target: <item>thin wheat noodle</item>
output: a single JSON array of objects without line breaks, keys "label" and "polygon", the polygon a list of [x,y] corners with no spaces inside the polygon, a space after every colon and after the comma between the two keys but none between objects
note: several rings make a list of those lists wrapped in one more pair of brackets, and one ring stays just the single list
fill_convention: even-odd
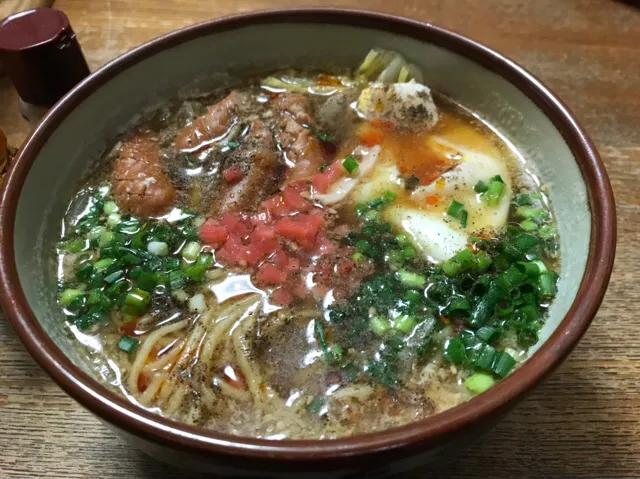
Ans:
[{"label": "thin wheat noodle", "polygon": [[157,340],[162,337],[168,334],[181,329],[188,325],[189,321],[185,319],[169,325],[164,326],[150,334],[144,341],[141,348],[137,352],[136,357],[132,365],[130,373],[127,382],[129,389],[134,396],[138,396],[140,393],[138,386],[138,380],[144,366],[149,355]]}]

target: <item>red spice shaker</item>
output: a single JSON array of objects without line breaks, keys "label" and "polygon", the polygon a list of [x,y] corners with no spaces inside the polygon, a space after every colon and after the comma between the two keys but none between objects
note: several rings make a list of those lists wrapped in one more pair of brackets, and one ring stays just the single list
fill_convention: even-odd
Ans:
[{"label": "red spice shaker", "polygon": [[13,83],[21,99],[21,113],[31,121],[35,121],[72,88],[90,73],[88,66],[74,32],[66,15],[60,11],[48,8],[39,8],[14,14],[0,22],[0,61]]}]

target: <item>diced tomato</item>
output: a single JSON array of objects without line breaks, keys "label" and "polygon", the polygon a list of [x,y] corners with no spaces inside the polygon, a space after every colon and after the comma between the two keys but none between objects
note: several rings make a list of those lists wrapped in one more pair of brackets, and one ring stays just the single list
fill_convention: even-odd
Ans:
[{"label": "diced tomato", "polygon": [[323,173],[317,173],[312,176],[312,184],[315,191],[321,194],[326,193],[329,187],[329,178]]},{"label": "diced tomato", "polygon": [[330,288],[324,285],[320,284],[316,284],[313,288],[311,292],[311,293],[313,297],[316,301],[320,301],[325,297],[328,292]]},{"label": "diced tomato", "polygon": [[286,254],[283,250],[278,250],[274,256],[273,261],[275,265],[279,268],[283,270],[286,270],[287,266],[288,266],[289,260]]},{"label": "diced tomato", "polygon": [[324,175],[326,176],[328,181],[330,185],[334,183],[342,176],[343,176],[344,170],[340,161],[335,161],[325,169]]},{"label": "diced tomato", "polygon": [[237,234],[230,234],[222,248],[216,252],[216,260],[226,265],[237,265],[242,258],[240,256],[240,252],[243,247],[241,239]]},{"label": "diced tomato", "polygon": [[235,183],[243,179],[244,175],[241,170],[239,166],[235,165],[223,171],[222,175],[224,180],[229,183]]},{"label": "diced tomato", "polygon": [[273,253],[278,247],[279,243],[277,238],[273,238],[269,239],[265,239],[257,241],[252,241],[247,247],[254,250],[257,255],[261,258],[267,257]]},{"label": "diced tomato", "polygon": [[257,226],[269,223],[273,219],[271,214],[269,210],[265,210],[252,214],[249,218],[252,223]]},{"label": "diced tomato", "polygon": [[273,227],[265,224],[261,224],[256,226],[255,230],[251,233],[251,237],[252,241],[260,241],[274,239],[276,235]]},{"label": "diced tomato", "polygon": [[274,265],[269,263],[265,263],[258,268],[257,279],[258,281],[265,284],[281,285],[285,282],[287,278],[287,274],[283,271],[279,269]]},{"label": "diced tomato", "polygon": [[439,203],[440,199],[441,198],[437,195],[431,195],[426,198],[426,200],[427,204],[431,205],[435,205]]},{"label": "diced tomato", "polygon": [[288,263],[285,268],[285,271],[290,272],[297,272],[300,268],[300,260],[297,258],[288,258]]},{"label": "diced tomato", "polygon": [[198,236],[202,242],[215,248],[217,248],[224,244],[228,236],[228,231],[226,227],[213,219],[208,219],[202,226]]},{"label": "diced tomato", "polygon": [[291,289],[295,297],[302,299],[302,298],[306,298],[310,294],[304,283],[300,281],[293,284],[291,284]]},{"label": "diced tomato", "polygon": [[281,287],[275,290],[271,294],[271,302],[276,305],[285,306],[291,304],[295,299],[291,291]]},{"label": "diced tomato", "polygon": [[328,238],[325,233],[321,231],[316,237],[313,249],[314,254],[324,255],[333,253],[335,250],[335,244],[330,240]]},{"label": "diced tomato", "polygon": [[275,230],[277,234],[285,238],[293,240],[306,248],[312,248],[315,237],[324,221],[323,219],[315,215],[299,215],[290,219],[285,218],[277,222],[275,226]]},{"label": "diced tomato", "polygon": [[224,225],[229,233],[233,233],[243,237],[247,236],[251,231],[252,227],[250,221],[238,215],[234,215],[229,213],[226,213],[221,220],[222,225]]},{"label": "diced tomato", "polygon": [[269,211],[272,213],[278,208],[280,201],[280,195],[276,195],[264,201],[263,200],[262,206],[265,210]]},{"label": "diced tomato", "polygon": [[309,208],[309,204],[300,194],[298,190],[290,186],[285,188],[282,194],[283,199],[285,204],[292,212],[305,211]]},{"label": "diced tomato", "polygon": [[249,246],[243,246],[240,250],[238,254],[238,258],[249,266],[253,266],[257,265],[260,260],[265,256],[265,251],[261,248],[256,248],[254,244]]}]

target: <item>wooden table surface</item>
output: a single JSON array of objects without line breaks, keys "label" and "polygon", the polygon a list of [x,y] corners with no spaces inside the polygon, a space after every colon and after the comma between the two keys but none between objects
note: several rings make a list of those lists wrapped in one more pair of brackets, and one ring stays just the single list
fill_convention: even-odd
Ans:
[{"label": "wooden table surface", "polygon": [[[540,78],[567,102],[593,138],[607,166],[617,200],[619,234],[617,262],[606,299],[590,330],[565,364],[492,432],[463,452],[456,463],[432,466],[405,475],[411,478],[563,477],[572,478],[640,477],[640,320],[637,315],[640,298],[640,186],[640,10],[613,0],[331,0],[331,6],[364,8],[402,15],[444,26],[480,41],[516,60]],[[0,318],[0,477],[79,478],[146,478],[199,477],[153,462],[115,437],[112,432],[62,392],[26,353],[7,322]],[[221,15],[268,7],[312,5],[318,2],[287,0],[219,0],[215,2],[196,0],[58,0],[55,5],[69,15],[92,69],[142,42],[185,25]],[[17,114],[17,98],[7,78],[0,78],[0,124],[16,147],[29,131],[29,125]]]}]

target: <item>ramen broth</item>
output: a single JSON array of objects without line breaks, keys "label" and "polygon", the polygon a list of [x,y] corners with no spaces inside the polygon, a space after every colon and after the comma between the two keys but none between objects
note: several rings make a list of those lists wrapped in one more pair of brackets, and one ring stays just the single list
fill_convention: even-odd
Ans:
[{"label": "ramen broth", "polygon": [[557,237],[547,196],[514,148],[472,112],[422,85],[420,71],[392,52],[373,50],[357,70],[342,72],[285,72],[239,81],[234,89],[222,88],[206,96],[171,102],[146,115],[120,138],[71,200],[57,246],[59,301],[67,325],[99,376],[135,404],[176,420],[232,434],[275,439],[325,439],[377,431],[419,420],[457,405],[486,390],[516,369],[536,342],[557,286]]}]

